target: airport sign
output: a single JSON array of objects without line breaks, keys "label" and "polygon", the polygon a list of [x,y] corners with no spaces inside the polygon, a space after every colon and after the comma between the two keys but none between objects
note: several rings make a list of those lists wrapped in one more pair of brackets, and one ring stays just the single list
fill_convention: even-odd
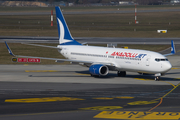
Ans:
[{"label": "airport sign", "polygon": [[28,58],[28,62],[38,62],[39,64],[40,60],[39,58],[38,58]]}]

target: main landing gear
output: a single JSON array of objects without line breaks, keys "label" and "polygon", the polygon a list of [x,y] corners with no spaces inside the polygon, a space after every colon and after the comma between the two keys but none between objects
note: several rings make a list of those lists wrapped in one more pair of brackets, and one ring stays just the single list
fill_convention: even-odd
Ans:
[{"label": "main landing gear", "polygon": [[119,77],[125,77],[126,75],[126,71],[118,71],[117,74]]},{"label": "main landing gear", "polygon": [[[125,77],[126,75],[126,71],[118,71],[117,74],[119,77]],[[160,79],[161,73],[157,73],[156,75],[155,73],[155,81],[159,81]]]},{"label": "main landing gear", "polygon": [[94,75],[90,74],[92,78],[93,77],[98,78],[101,76],[99,75]]}]

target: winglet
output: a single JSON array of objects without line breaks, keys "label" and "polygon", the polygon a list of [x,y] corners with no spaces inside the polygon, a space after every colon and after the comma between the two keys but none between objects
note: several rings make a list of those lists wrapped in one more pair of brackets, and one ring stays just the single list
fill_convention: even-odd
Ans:
[{"label": "winglet", "polygon": [[171,40],[171,53],[174,54],[176,53],[175,49],[174,42],[175,41]]},{"label": "winglet", "polygon": [[15,56],[12,52],[6,41],[5,42],[6,46],[10,55]]}]

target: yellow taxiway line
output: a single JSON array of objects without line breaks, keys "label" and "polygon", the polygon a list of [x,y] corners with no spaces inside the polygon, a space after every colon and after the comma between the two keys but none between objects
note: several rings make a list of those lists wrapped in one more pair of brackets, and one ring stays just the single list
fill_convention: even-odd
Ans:
[{"label": "yellow taxiway line", "polygon": [[65,97],[47,97],[45,98],[30,98],[16,99],[6,99],[5,102],[13,102],[17,103],[15,102],[20,103],[29,103],[44,102],[50,102],[65,101],[69,101],[82,100],[86,100],[84,99],[79,98]]},{"label": "yellow taxiway line", "polygon": [[25,72],[59,72],[61,71],[53,70],[25,70]]}]

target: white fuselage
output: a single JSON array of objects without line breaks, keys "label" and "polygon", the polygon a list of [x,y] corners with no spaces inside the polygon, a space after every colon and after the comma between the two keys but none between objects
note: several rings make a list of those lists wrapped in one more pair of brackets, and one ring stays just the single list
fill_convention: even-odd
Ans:
[{"label": "white fuselage", "polygon": [[57,46],[61,48],[60,53],[65,57],[68,59],[72,60],[85,61],[93,61],[93,63],[110,63],[115,65],[117,71],[130,71],[142,73],[154,74],[159,73],[163,74],[171,69],[172,66],[171,65],[167,58],[160,54],[159,53],[145,50],[131,49],[116,48],[100,47],[92,46],[74,45],[60,45],[62,46]]}]

